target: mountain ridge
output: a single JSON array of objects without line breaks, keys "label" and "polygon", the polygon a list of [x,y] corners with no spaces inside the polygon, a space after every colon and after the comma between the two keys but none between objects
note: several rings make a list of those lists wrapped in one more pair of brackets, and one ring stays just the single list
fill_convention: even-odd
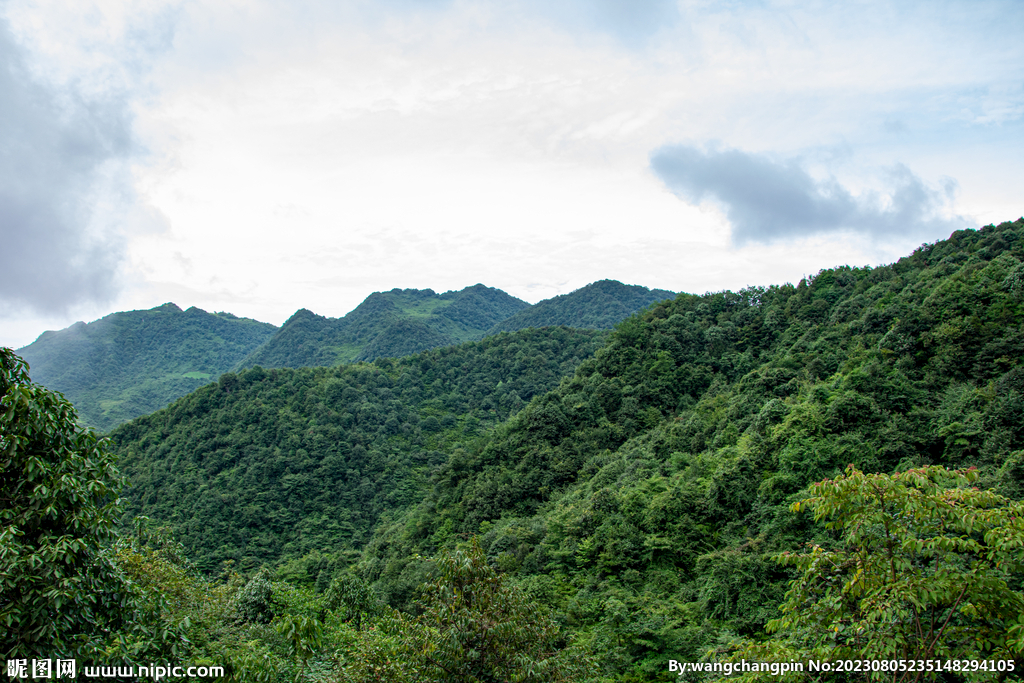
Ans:
[{"label": "mountain ridge", "polygon": [[62,330],[44,332],[34,342],[16,351],[29,363],[32,380],[63,393],[75,404],[84,423],[103,429],[156,409],[214,379],[250,353],[277,329],[274,325],[223,313],[210,313],[196,307],[183,310],[174,303],[169,302],[151,309],[112,313],[92,323],[78,322]]},{"label": "mountain ridge", "polygon": [[[532,326],[567,326],[588,329],[608,329],[627,315],[671,293],[604,279],[560,297],[539,302],[533,306],[498,289],[479,284],[438,294],[430,289],[399,289],[371,293],[354,309],[340,319],[319,315],[307,308],[299,308],[279,328],[224,312],[210,313],[194,307],[184,310],[170,301],[147,311],[117,312],[92,323],[77,322],[62,331],[47,331],[18,351],[31,363],[35,381],[67,395],[79,408],[81,422],[103,430],[155,410],[224,373],[259,366],[266,368],[327,366],[401,356],[483,338],[503,331],[502,322],[512,321],[506,328],[513,331]],[[261,326],[262,332],[227,357],[218,355],[219,337],[194,330],[197,336],[165,326],[171,318],[187,326]],[[134,349],[147,348],[155,355],[148,368],[140,365]],[[193,365],[205,354],[221,359],[187,367],[183,358],[193,358]],[[535,308],[541,313],[530,318],[522,316]],[[83,336],[92,342],[84,345],[73,341]],[[145,314],[152,318],[148,323],[139,317]]]},{"label": "mountain ridge", "polygon": [[[343,363],[372,360],[385,353],[410,353],[481,338],[491,325],[530,305],[498,289],[477,284],[463,289],[437,294],[431,289],[399,289],[371,293],[354,309],[340,318],[298,316],[299,310],[283,325],[277,333],[236,366],[238,370],[258,365],[265,368],[319,366],[333,366]],[[417,324],[393,326],[402,319],[415,320]],[[403,339],[396,338],[399,332],[408,335]]]},{"label": "mountain ridge", "polygon": [[627,317],[652,304],[675,297],[676,293],[667,290],[653,289],[638,285],[626,285],[616,280],[606,279],[591,283],[572,292],[546,299],[503,320],[489,330],[490,334],[506,331],[551,325],[563,325],[583,329],[610,329]]}]

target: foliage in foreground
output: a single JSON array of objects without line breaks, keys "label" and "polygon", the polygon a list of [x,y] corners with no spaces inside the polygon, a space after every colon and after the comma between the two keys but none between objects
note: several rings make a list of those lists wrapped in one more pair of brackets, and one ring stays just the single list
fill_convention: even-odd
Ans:
[{"label": "foliage in foreground", "polygon": [[[119,495],[123,482],[113,455],[91,430],[78,427],[74,407],[60,395],[30,382],[25,362],[5,347],[0,352],[0,513],[0,657],[74,657],[86,661],[149,661],[160,656],[176,656],[195,649],[188,636],[190,621],[179,608],[196,596],[183,594],[178,570],[115,536],[115,524],[123,507]],[[196,576],[192,582],[205,583]]]},{"label": "foliage in foreground", "polygon": [[[1024,595],[1020,579],[1024,576],[1024,504],[970,486],[979,479],[975,469],[952,471],[935,466],[891,474],[865,474],[850,466],[844,476],[811,485],[808,498],[792,504],[793,512],[809,511],[835,535],[821,544],[809,544],[809,553],[781,553],[776,559],[800,572],[790,585],[780,617],[767,623],[772,639],[763,643],[747,641],[729,659],[750,661],[929,660],[1016,660],[1014,669],[1024,669]],[[874,671],[864,676],[876,680],[913,681],[939,674],[907,669],[903,671]],[[996,679],[1000,672],[977,671],[967,678]],[[758,680],[758,674],[747,674],[749,680]]]},{"label": "foliage in foreground", "polygon": [[143,519],[128,535],[118,536],[115,531],[123,506],[119,495],[124,482],[105,440],[98,439],[90,429],[78,427],[74,407],[60,395],[29,381],[25,362],[8,349],[0,348],[0,611],[0,658],[76,658],[81,666],[92,663],[117,664],[147,663],[167,658],[219,665],[244,656],[247,633],[229,596],[237,589],[238,580],[212,582],[201,576],[166,530],[151,530]]},{"label": "foliage in foreground", "polygon": [[565,683],[584,680],[597,672],[594,660],[578,646],[570,645],[558,626],[539,606],[519,590],[510,587],[488,562],[477,540],[473,539],[467,549],[443,553],[436,559],[437,579],[424,587],[420,604],[421,614],[416,618],[391,610],[387,618],[381,620],[377,629],[363,633],[354,651],[345,656],[338,680],[353,683],[388,682],[447,681],[453,683],[484,683],[503,681],[522,683]]},{"label": "foliage in foreground", "polygon": [[117,494],[122,483],[112,455],[104,449],[91,431],[77,428],[74,407],[61,396],[29,381],[26,363],[7,348],[0,349],[0,565],[0,656],[95,654],[105,646],[104,633],[122,626],[131,598],[104,548],[112,541],[118,509]]}]

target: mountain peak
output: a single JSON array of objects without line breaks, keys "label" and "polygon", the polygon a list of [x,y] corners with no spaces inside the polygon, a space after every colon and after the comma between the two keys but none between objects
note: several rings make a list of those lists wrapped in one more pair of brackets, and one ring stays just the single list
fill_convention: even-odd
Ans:
[{"label": "mountain peak", "polygon": [[490,330],[491,334],[501,331],[510,331],[532,327],[559,325],[579,328],[598,329],[610,329],[622,320],[656,302],[675,297],[675,293],[667,290],[653,290],[637,285],[626,285],[616,280],[606,279],[591,283],[572,292],[545,300],[502,321]]}]

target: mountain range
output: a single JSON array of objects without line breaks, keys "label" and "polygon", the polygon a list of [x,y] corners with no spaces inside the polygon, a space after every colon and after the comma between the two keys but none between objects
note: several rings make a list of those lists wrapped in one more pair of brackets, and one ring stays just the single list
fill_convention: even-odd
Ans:
[{"label": "mountain range", "polygon": [[482,338],[490,328],[531,305],[500,290],[478,284],[461,290],[437,294],[432,290],[399,289],[373,293],[351,312],[340,318],[327,318],[302,308],[291,316],[276,333],[242,362],[238,368],[260,365],[265,368],[319,366],[328,366],[383,357],[398,357],[428,349]]},{"label": "mountain range", "polygon": [[341,319],[320,316],[304,308],[297,311],[280,328],[226,313],[211,314],[194,307],[183,311],[172,302],[149,310],[115,313],[88,324],[81,322],[59,331],[49,331],[16,352],[30,364],[32,380],[65,394],[76,406],[82,423],[105,431],[132,418],[153,412],[226,372],[259,366],[264,368],[332,366],[387,357],[400,357],[430,349],[481,339],[498,332],[545,326],[564,326],[605,330],[637,311],[657,301],[673,297],[673,292],[603,280],[532,306],[500,290],[479,284],[437,295],[433,290],[399,289],[374,293]]},{"label": "mountain range", "polygon": [[[130,480],[130,512],[169,526],[199,567],[209,574],[229,565],[253,576],[262,565],[282,596],[304,589],[304,606],[340,576],[391,607],[414,615],[438,569],[428,558],[468,543],[478,545],[491,571],[557,620],[599,665],[601,682],[667,681],[670,660],[695,662],[747,639],[762,640],[796,574],[775,558],[836,543],[837,534],[791,506],[808,496],[808,486],[848,472],[907,473],[932,465],[973,469],[978,487],[1019,501],[1024,495],[1024,229],[1023,220],[956,233],[887,266],[831,268],[792,284],[674,297],[634,314],[608,333],[537,327],[394,359],[331,368],[251,369],[228,374],[157,412],[114,429],[110,442]],[[396,618],[384,610],[373,628],[345,636],[371,647]],[[287,653],[254,629],[249,646]],[[933,535],[934,518],[897,520]],[[882,535],[883,520],[862,533]],[[1005,579],[1020,586],[1019,568]]]}]

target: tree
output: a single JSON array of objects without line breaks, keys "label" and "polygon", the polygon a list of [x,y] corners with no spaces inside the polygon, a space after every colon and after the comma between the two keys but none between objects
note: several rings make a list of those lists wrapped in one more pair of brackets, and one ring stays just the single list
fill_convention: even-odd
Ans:
[{"label": "tree", "polygon": [[210,582],[201,575],[187,557],[182,544],[174,539],[168,526],[153,526],[147,517],[139,517],[134,520],[134,533],[121,533],[111,550],[111,557],[123,580],[130,586],[133,599],[125,608],[127,625],[115,638],[126,658],[148,663],[161,656],[181,657],[187,652],[195,663],[224,664],[226,651],[241,628],[236,624],[237,612],[230,598],[231,589],[238,587],[240,579],[225,572],[225,582]]},{"label": "tree", "polygon": [[[777,636],[766,644],[746,643],[731,659],[790,661],[814,659],[831,662],[848,659],[944,661],[962,675],[961,660],[1015,660],[1014,670],[1024,671],[1024,594],[1020,593],[1024,558],[1024,504],[969,486],[979,478],[974,469],[950,471],[936,465],[894,474],[865,474],[850,466],[844,476],[810,486],[811,497],[793,504],[793,511],[809,510],[838,537],[828,548],[813,543],[808,553],[784,553],[776,558],[801,572],[788,591],[782,617],[769,622],[767,630]],[[865,673],[869,678],[909,681],[936,677],[939,673],[906,668]],[[979,677],[1004,677],[1009,666],[997,671],[973,673]]]},{"label": "tree", "polygon": [[354,622],[356,630],[360,632],[363,616],[373,616],[378,607],[376,598],[369,586],[362,579],[350,572],[343,572],[334,578],[325,594],[325,601],[326,609],[334,610],[343,608],[343,619]]},{"label": "tree", "polygon": [[287,641],[289,655],[299,664],[295,678],[296,682],[300,681],[310,658],[316,656],[323,647],[323,624],[316,618],[303,615],[285,615],[275,622],[276,631]]},{"label": "tree", "polygon": [[468,549],[443,553],[435,560],[438,572],[436,580],[424,587],[420,616],[412,620],[396,612],[379,623],[379,628],[366,631],[348,665],[342,668],[340,681],[446,681],[452,683],[556,683],[582,680],[595,673],[594,661],[577,647],[569,644],[554,621],[519,591],[506,585],[504,580],[488,563],[475,537]]},{"label": "tree", "polygon": [[270,572],[266,567],[262,567],[258,573],[246,584],[236,597],[235,601],[237,610],[242,620],[246,622],[259,623],[269,623],[274,617],[274,611],[273,590],[270,579]]},{"label": "tree", "polygon": [[106,635],[121,626],[124,609],[132,597],[104,549],[114,537],[114,525],[120,510],[119,492],[123,483],[111,454],[91,430],[77,427],[74,407],[60,395],[30,382],[27,364],[8,348],[0,348],[0,651],[6,658],[63,655],[87,656],[103,649]]}]

